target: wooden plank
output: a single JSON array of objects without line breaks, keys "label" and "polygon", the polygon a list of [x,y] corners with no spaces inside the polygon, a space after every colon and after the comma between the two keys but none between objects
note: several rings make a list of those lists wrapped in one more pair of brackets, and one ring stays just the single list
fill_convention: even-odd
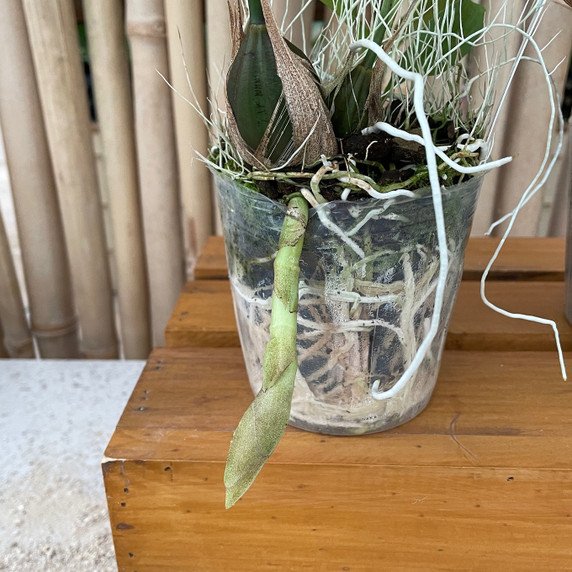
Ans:
[{"label": "wooden plank", "polygon": [[[480,299],[480,282],[465,281],[461,283],[445,346],[449,349],[467,350],[528,351],[554,351],[556,347],[552,327],[532,322],[508,318],[488,308]],[[487,283],[486,293],[490,301],[507,311],[528,314],[556,321],[563,347],[568,351],[572,351],[572,327],[564,315],[565,295],[565,282],[516,282],[492,281]]]},{"label": "wooden plank", "polygon": [[[565,239],[560,237],[542,238],[517,237],[507,240],[489,275],[491,280],[533,280],[560,281],[564,280],[565,254]],[[473,237],[469,240],[466,252],[463,280],[480,280],[483,271],[499,243],[500,239],[491,237]]]},{"label": "wooden plank", "polygon": [[555,357],[548,353],[508,353],[446,352],[437,389],[427,409],[413,421],[388,432],[360,437],[327,437],[290,428],[251,490],[233,510],[225,512],[222,479],[225,458],[232,431],[251,396],[238,348],[155,350],[127,406],[105,455],[103,469],[119,570],[345,570],[463,570],[477,562],[482,570],[504,566],[510,570],[567,569],[572,557],[572,421],[572,391],[559,378]]},{"label": "wooden plank", "polygon": [[[570,471],[490,470],[477,472],[469,468],[444,469],[433,468],[413,474],[406,468],[342,467],[335,471],[319,465],[269,467],[257,492],[245,503],[226,513],[223,507],[222,464],[165,462],[143,463],[124,462],[110,466],[106,476],[114,482],[107,488],[112,514],[111,521],[119,570],[133,572],[168,570],[224,571],[299,570],[321,571],[344,570],[369,572],[373,570],[432,571],[477,569],[481,570],[568,570],[572,556],[571,539],[572,476]],[[325,491],[324,482],[333,483]]]},{"label": "wooden plank", "polygon": [[[506,351],[511,350],[540,351],[551,351],[555,349],[554,335],[550,327],[526,321],[510,319],[491,310],[482,303],[479,292],[480,283],[475,281],[463,281],[461,285],[448,332],[447,345],[449,349]],[[196,281],[188,283],[180,297],[167,327],[165,336],[167,347],[215,346],[220,347],[240,345],[230,293],[229,281]],[[572,327],[564,316],[564,282],[521,282],[491,281],[486,288],[489,299],[501,307],[513,312],[528,313],[555,320],[559,329],[563,346],[567,350],[572,351]]]},{"label": "wooden plank", "polygon": [[177,302],[165,329],[165,347],[215,347],[236,346],[240,343],[236,324],[228,280],[195,280],[187,283]]},{"label": "wooden plank", "polygon": [[[323,452],[330,461],[360,464],[391,464],[409,462],[424,465],[452,465],[466,463],[493,466],[511,465],[530,469],[548,465],[572,469],[572,456],[561,454],[563,443],[572,440],[572,417],[569,413],[572,402],[572,391],[560,377],[557,357],[551,352],[456,352],[445,352],[438,383],[431,402],[423,414],[407,424],[390,431],[357,439],[320,436],[319,444],[332,444],[333,450]],[[212,348],[164,349],[154,351],[126,407],[105,455],[112,458],[159,460],[171,458],[213,462],[225,457],[230,435],[252,398],[239,348]],[[285,463],[302,463],[316,440],[316,435],[289,427],[287,442],[280,445],[273,459]],[[473,452],[471,457],[451,436],[452,431]],[[375,446],[374,442],[383,437],[383,446]],[[528,453],[520,450],[525,439]],[[557,441],[557,447],[547,446],[553,440]]]},{"label": "wooden plank", "polygon": [[223,236],[209,236],[194,268],[194,276],[196,280],[215,280],[228,279],[228,271],[224,247]]},{"label": "wooden plank", "polygon": [[[536,280],[563,281],[565,261],[565,238],[544,238],[514,237],[506,242],[501,253],[490,274],[491,280]],[[210,236],[195,268],[195,279],[228,279],[228,274],[222,236]],[[499,242],[500,238],[486,237],[470,237],[467,247],[463,280],[479,280],[483,272]]]}]

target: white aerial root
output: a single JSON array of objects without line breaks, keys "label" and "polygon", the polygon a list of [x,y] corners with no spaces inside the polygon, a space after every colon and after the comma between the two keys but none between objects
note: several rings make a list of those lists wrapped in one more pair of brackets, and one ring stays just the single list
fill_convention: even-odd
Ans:
[{"label": "white aerial root", "polygon": [[[365,296],[361,295],[356,292],[348,292],[332,293],[327,296],[335,302],[340,302],[356,304],[382,304],[395,302],[398,298],[398,294],[390,294],[371,296]],[[317,300],[323,297],[323,290],[318,288],[314,288],[300,284],[299,294],[300,300],[298,305],[302,306],[305,304],[313,304]],[[314,301],[307,298],[313,295]]]},{"label": "white aerial root", "polygon": [[[340,177],[338,180],[343,183],[352,184],[364,190],[373,198],[388,200],[403,196],[413,198],[416,196],[414,192],[403,189],[399,189],[382,193],[382,192],[377,191],[366,181],[351,176],[349,177]],[[347,199],[352,189],[345,189],[341,197],[343,201]]]},{"label": "white aerial root", "polygon": [[[347,349],[349,336],[355,336],[364,333],[369,337],[378,328],[394,335],[404,352],[403,357],[407,360],[413,359],[417,343],[417,337],[414,318],[423,306],[429,309],[429,301],[435,290],[439,265],[438,261],[432,261],[418,280],[413,280],[413,267],[410,253],[404,252],[402,258],[404,280],[390,283],[357,283],[343,287],[341,292],[326,288],[327,303],[322,289],[305,286],[301,288],[299,307],[304,308],[312,314],[311,320],[298,315],[298,323],[305,331],[298,334],[298,339],[310,344],[299,348],[299,363],[301,368],[308,360],[320,356],[325,358],[326,364],[320,370],[303,371],[307,384],[320,383],[320,379],[326,371],[332,371],[339,360],[356,359],[361,352],[363,358],[370,355],[371,350],[364,351],[365,346],[349,345],[354,350],[350,354],[336,344],[336,340],[341,344],[341,334],[346,336],[343,347]],[[392,323],[379,317],[368,317],[377,312],[384,304],[401,301],[406,305],[402,309],[397,323]],[[334,323],[331,318],[321,313],[321,308],[337,314],[335,308],[342,310],[337,302],[354,303],[349,311],[342,309],[343,319]],[[355,292],[352,287],[361,290],[365,288],[374,290],[369,296]],[[428,260],[420,250],[416,249],[415,254],[420,256],[422,260]],[[329,349],[327,355],[323,350],[324,346]],[[388,340],[387,334],[383,334],[384,340]],[[354,312],[358,317],[352,319]]]},{"label": "white aerial root", "polygon": [[310,187],[315,198],[318,203],[323,204],[328,203],[322,195],[321,196],[319,185],[324,175],[328,172],[333,170],[332,166],[328,164],[324,164],[312,177],[310,183]]},{"label": "white aerial root", "polygon": [[[336,225],[328,216],[324,208],[319,208],[320,205],[327,203],[319,191],[319,185],[324,175],[328,172],[334,172],[337,170],[333,164],[326,162],[323,158],[324,164],[312,178],[310,183],[311,191],[306,188],[301,188],[300,191],[303,196],[316,211],[322,224],[331,231],[338,236],[362,259],[366,256],[363,249],[354,241],[350,238],[351,234],[345,232]],[[340,176],[338,181],[355,185],[364,190],[373,198],[390,201],[388,205],[397,197],[402,197],[413,198],[416,196],[414,192],[403,189],[394,190],[383,193],[377,191],[365,180],[355,177],[351,177]],[[351,189],[346,189],[342,195],[342,200],[347,200]]]},{"label": "white aerial root", "polygon": [[392,72],[406,80],[413,82],[414,88],[413,104],[425,143],[426,155],[436,221],[438,244],[440,255],[440,265],[435,297],[434,312],[428,333],[418,349],[414,357],[400,378],[389,390],[379,391],[380,381],[376,381],[372,388],[372,396],[379,400],[391,398],[401,391],[420,366],[433,340],[438,332],[449,265],[446,234],[441,192],[435,149],[433,144],[430,126],[424,111],[424,79],[422,75],[404,69],[391,58],[382,48],[372,41],[362,40],[351,45],[352,52],[364,48],[374,51],[378,57]]},{"label": "white aerial root", "polygon": [[271,307],[271,297],[269,296],[265,299],[266,298],[257,297],[252,294],[246,294],[239,278],[234,278],[230,277],[231,286],[233,286],[233,291],[244,301],[248,303],[248,305],[253,305],[268,309],[268,311]]},{"label": "white aerial root", "polygon": [[[343,259],[344,271],[338,282],[334,273],[334,281],[324,287],[314,286],[312,278],[306,277],[299,289],[298,338],[298,363],[305,380],[303,387],[308,389],[307,402],[311,403],[318,399],[336,405],[330,414],[335,416],[340,405],[351,409],[352,404],[361,404],[370,391],[364,374],[370,366],[372,335],[380,337],[386,345],[398,344],[403,353],[395,352],[394,361],[413,359],[419,336],[425,335],[414,326],[419,311],[424,317],[430,311],[440,262],[431,258],[422,245],[416,245],[411,251],[389,250],[378,252],[366,259],[373,260],[385,256],[399,254],[403,270],[403,280],[386,282],[355,278],[364,261]],[[246,284],[238,276],[232,279],[232,288],[238,315],[239,332],[256,349],[246,360],[250,372],[258,370],[268,339],[260,334],[261,325],[266,328],[270,320],[270,301],[258,290]],[[386,319],[382,317],[385,304],[405,305],[396,318]],[[357,384],[342,383],[344,379],[358,380]],[[376,209],[383,218],[384,209]],[[436,358],[429,352],[427,359]],[[414,272],[419,278],[413,280]],[[318,277],[316,284],[322,284]]]},{"label": "white aerial root", "polygon": [[[506,157],[498,160],[486,162],[479,165],[469,167],[461,166],[446,155],[440,148],[433,145],[432,140],[431,145],[436,155],[452,168],[463,174],[474,174],[487,171],[504,165],[512,161],[512,157]],[[382,132],[408,141],[412,141],[427,147],[426,140],[418,135],[404,131],[384,122],[379,122],[374,125],[363,130],[362,134],[367,135]]]},{"label": "white aerial root", "polygon": [[311,207],[316,208],[321,204],[317,201],[314,195],[309,189],[305,188],[300,188],[300,191],[302,195],[305,199],[310,205]]},{"label": "white aerial root", "polygon": [[328,207],[317,205],[315,209],[322,225],[341,238],[342,241],[346,244],[362,259],[366,256],[362,248],[354,241],[330,219],[325,211]]},{"label": "white aerial root", "polygon": [[[567,375],[558,328],[555,321],[525,314],[509,312],[497,306],[488,299],[486,293],[486,280],[490,271],[507,239],[521,210],[545,183],[553,169],[562,148],[563,140],[564,121],[560,110],[556,104],[558,97],[555,91],[551,75],[547,68],[542,55],[542,51],[532,36],[533,32],[537,27],[543,14],[542,8],[538,10],[531,24],[531,34],[517,28],[516,29],[524,38],[523,43],[516,58],[511,78],[512,78],[527,45],[530,44],[536,52],[538,58],[536,62],[540,65],[544,74],[550,101],[551,110],[545,154],[538,171],[525,191],[515,209],[491,225],[487,233],[490,234],[495,227],[509,219],[508,225],[494,253],[486,267],[481,278],[480,294],[483,301],[488,307],[504,316],[515,319],[520,319],[550,326],[553,330],[563,379],[567,380]],[[559,140],[552,159],[549,163],[552,135],[557,116],[559,121]],[[494,120],[498,117],[500,110]]]},{"label": "white aerial root", "polygon": [[[395,396],[407,383],[420,365],[436,333],[436,329],[442,308],[444,284],[447,273],[443,268],[448,262],[442,247],[445,233],[440,192],[436,168],[436,155],[452,168],[462,173],[472,174],[498,167],[510,161],[509,158],[484,163],[475,167],[462,167],[433,145],[423,105],[424,80],[422,75],[401,68],[381,47],[370,41],[364,40],[351,45],[351,49],[356,50],[362,47],[373,50],[382,61],[392,72],[406,80],[412,81],[414,85],[414,108],[420,124],[423,137],[405,132],[381,121],[363,132],[367,134],[382,131],[391,135],[419,143],[425,146],[429,173],[436,218],[439,247],[441,254],[441,267],[436,291],[435,308],[428,333],[413,359],[399,380],[387,391],[379,391],[379,380],[372,386],[372,396],[377,399],[385,399]],[[513,30],[521,34],[524,38],[523,43],[515,60],[511,78],[524,55],[525,48],[528,44],[532,45],[537,55],[537,62],[542,68],[548,88],[551,110],[548,139],[544,158],[537,174],[525,192],[516,208],[492,226],[490,230],[505,220],[510,219],[509,224],[494,254],[484,272],[481,281],[481,297],[486,305],[495,311],[508,317],[527,320],[551,326],[554,332],[562,375],[566,379],[566,371],[558,329],[554,321],[523,314],[509,312],[495,305],[487,299],[485,289],[486,278],[513,226],[516,217],[522,208],[542,186],[547,179],[556,161],[559,151],[562,146],[563,121],[560,113],[560,140],[552,161],[548,162],[553,127],[557,113],[555,101],[557,101],[550,72],[547,69],[542,56],[542,51],[532,36],[542,17],[545,2],[540,1],[529,28],[530,34],[517,27],[506,24],[494,24],[490,27],[501,27]],[[506,100],[506,89],[500,105]],[[493,121],[493,128],[498,116],[498,112]]]},{"label": "white aerial root", "polygon": [[[362,219],[349,231],[347,233],[348,236],[352,236],[357,233],[373,218],[378,216],[382,214],[392,205],[394,201],[388,200],[383,207],[378,209],[374,209],[368,212],[366,216]],[[385,218],[390,218],[393,220],[400,220],[403,222],[408,222],[405,218],[397,215],[389,215]]]}]

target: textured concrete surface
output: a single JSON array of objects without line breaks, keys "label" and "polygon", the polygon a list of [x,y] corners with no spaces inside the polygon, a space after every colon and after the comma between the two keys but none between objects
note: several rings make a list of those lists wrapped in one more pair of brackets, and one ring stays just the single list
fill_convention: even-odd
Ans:
[{"label": "textured concrete surface", "polygon": [[0,571],[34,572],[44,570],[59,572],[116,571],[116,567],[100,466],[103,453],[123,409],[144,365],[143,361],[68,361],[0,360]]}]

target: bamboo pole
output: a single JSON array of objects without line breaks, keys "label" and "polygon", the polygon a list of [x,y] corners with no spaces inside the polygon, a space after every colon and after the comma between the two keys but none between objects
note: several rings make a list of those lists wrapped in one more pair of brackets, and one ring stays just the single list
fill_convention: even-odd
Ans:
[{"label": "bamboo pole", "polygon": [[[209,87],[209,99],[212,112],[214,107],[225,111],[225,72],[230,64],[231,52],[231,36],[227,0],[208,0],[206,4],[207,54],[207,68]],[[222,230],[219,211],[214,197],[213,201],[215,228],[217,234],[221,234]]]},{"label": "bamboo pole", "polygon": [[209,0],[206,4],[207,53],[207,67],[209,86],[209,98],[212,106],[216,105],[221,110],[225,110],[224,82],[225,78],[224,73],[230,64],[231,50],[231,36],[227,0]]},{"label": "bamboo pole", "polygon": [[168,63],[167,44],[165,35],[166,27],[162,0],[127,0],[127,29],[131,44],[135,106],[136,133],[139,164],[139,174],[150,290],[153,341],[154,345],[164,345],[164,329],[184,283],[184,257],[178,191],[177,163],[170,88],[157,72],[168,77]]},{"label": "bamboo pole", "polygon": [[[499,178],[504,168],[491,170],[486,176],[483,183],[472,227],[472,235],[481,236],[487,232],[490,226],[500,215],[497,208],[499,188]],[[470,56],[474,75],[481,71],[497,57],[507,60],[516,56],[522,41],[521,35],[515,33],[511,35],[506,43],[505,54],[497,53],[503,43],[502,36],[507,32],[502,29],[496,29],[489,32],[490,45],[486,47],[481,46],[472,51]],[[492,159],[499,159],[504,156],[504,142],[508,135],[508,123],[509,107],[506,103],[501,111],[494,130],[494,146]],[[496,86],[496,99],[494,103],[495,111],[498,107],[500,98],[506,87],[511,73],[511,65],[506,65],[498,71],[498,76]],[[482,93],[488,88],[488,78],[484,76],[476,81],[471,93],[472,100],[475,106],[482,104]],[[505,0],[492,0],[487,4],[486,23],[489,24],[496,15]],[[526,0],[515,0],[511,5],[513,13],[512,19],[508,15],[507,20],[514,24],[515,16],[520,13]]]},{"label": "bamboo pole", "polygon": [[556,177],[556,187],[552,205],[548,227],[548,236],[566,236],[568,224],[572,224],[572,220],[569,222],[570,214],[570,201],[572,190],[572,116],[568,123],[565,142],[560,159],[559,171]]},{"label": "bamboo pole", "polygon": [[[92,123],[92,144],[98,183],[99,197],[104,227],[104,235],[106,240],[110,271],[110,276],[112,291],[117,293],[117,266],[115,254],[114,236],[110,210],[110,192],[106,170],[102,139],[100,129],[98,123]],[[97,112],[95,108],[95,94],[92,93],[94,111],[94,115],[97,121]]]},{"label": "bamboo pole", "polygon": [[[500,216],[514,209],[523,192],[533,179],[541,163],[545,150],[550,109],[547,103],[547,89],[543,74],[539,68],[530,62],[524,61],[516,74],[507,108],[506,134],[503,143],[503,154],[514,156],[515,160],[498,173],[496,213]],[[564,56],[569,54],[572,47],[572,11],[561,5],[549,3],[535,38],[540,46],[545,46],[554,38],[557,31],[562,32],[542,51],[550,72]],[[543,195],[539,192],[520,213],[513,227],[513,236],[536,236]],[[561,94],[565,80],[567,65],[561,65],[551,76],[557,90]],[[527,50],[525,55],[537,57],[532,51]]]},{"label": "bamboo pole", "polygon": [[75,16],[72,0],[24,0],[24,6],[52,159],[55,172],[67,246],[71,264],[72,278],[82,336],[81,347],[87,358],[114,358],[118,355],[110,277],[91,141],[91,134],[85,86],[79,51]]},{"label": "bamboo pole", "polygon": [[0,215],[0,318],[4,332],[3,344],[9,355],[14,358],[34,358],[34,351],[32,337],[26,318],[20,290],[8,240],[4,225],[3,219]]},{"label": "bamboo pole", "polygon": [[4,334],[1,321],[0,319],[0,359],[7,358],[9,358],[9,355],[4,345]]},{"label": "bamboo pole", "polygon": [[88,38],[91,68],[103,152],[104,170],[109,190],[109,202],[114,240],[116,268],[118,305],[123,352],[126,359],[145,359],[151,349],[149,303],[141,213],[138,189],[133,112],[129,74],[129,68],[124,31],[124,11],[120,2],[101,2],[97,0],[84,0],[84,13]]},{"label": "bamboo pole", "polygon": [[196,156],[196,151],[206,156],[208,152],[208,131],[202,118],[183,97],[199,106],[204,113],[208,113],[205,65],[203,0],[165,0],[165,6],[168,34],[171,83],[174,88],[172,95],[174,112],[181,194],[184,212],[184,229],[188,245],[187,256],[187,271],[190,276],[197,259],[209,235],[213,233],[212,212],[211,177],[207,168]]},{"label": "bamboo pole", "polygon": [[22,5],[19,0],[4,0],[0,5],[0,36],[5,39],[0,55],[0,121],[6,145],[6,154],[18,227],[26,286],[30,308],[30,320],[40,356],[44,358],[79,358],[77,321],[74,308],[70,274],[54,177],[51,164]]}]

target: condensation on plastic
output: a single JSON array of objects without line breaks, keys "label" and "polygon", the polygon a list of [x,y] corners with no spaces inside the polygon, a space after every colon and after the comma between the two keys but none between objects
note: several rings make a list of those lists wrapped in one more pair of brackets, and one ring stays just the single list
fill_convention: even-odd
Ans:
[{"label": "condensation on plastic", "polygon": [[[482,179],[474,178],[443,191],[450,266],[439,333],[417,372],[403,390],[389,400],[377,401],[371,396],[371,386],[380,379],[382,391],[394,385],[412,359],[430,327],[439,267],[439,256],[433,204],[429,188],[419,192],[421,198],[394,200],[335,201],[311,209],[301,260],[297,347],[298,365],[290,422],[295,427],[326,434],[361,434],[386,430],[408,421],[420,412],[428,403],[436,381],[447,328],[461,278],[465,248]],[[270,308],[273,279],[273,264],[286,207],[234,181],[218,177],[219,201],[235,311],[245,361],[252,390],[257,393],[262,384],[264,350],[269,338]]]}]

